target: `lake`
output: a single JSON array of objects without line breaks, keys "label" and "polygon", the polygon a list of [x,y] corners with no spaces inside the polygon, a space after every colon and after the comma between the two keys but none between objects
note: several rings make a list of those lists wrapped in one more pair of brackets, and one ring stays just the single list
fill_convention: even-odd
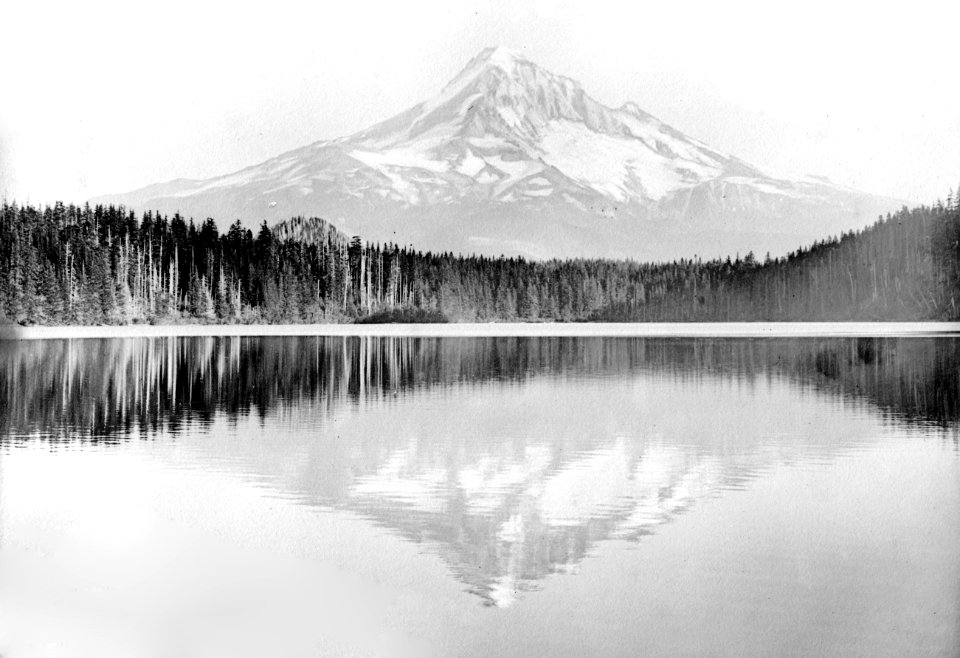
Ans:
[{"label": "lake", "polygon": [[3,656],[648,655],[958,655],[960,645],[960,339],[945,337],[784,338],[295,336],[170,337],[0,341],[0,652]]}]

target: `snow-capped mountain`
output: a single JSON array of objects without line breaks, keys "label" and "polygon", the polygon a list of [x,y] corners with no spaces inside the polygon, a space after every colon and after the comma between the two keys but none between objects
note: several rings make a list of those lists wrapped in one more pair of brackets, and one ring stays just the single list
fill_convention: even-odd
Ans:
[{"label": "snow-capped mountain", "polygon": [[437,96],[369,129],[341,139],[318,142],[234,173],[207,180],[178,180],[95,201],[217,219],[223,225],[238,218],[250,226],[298,215],[323,217],[345,232],[371,240],[411,244],[421,249],[539,257],[600,256],[655,260],[697,255],[708,257],[753,251],[781,253],[805,243],[868,223],[900,203],[864,194],[819,179],[783,180],[686,136],[630,103],[613,110],[592,99],[577,82],[542,69],[519,54],[504,48],[488,48],[476,56]]}]

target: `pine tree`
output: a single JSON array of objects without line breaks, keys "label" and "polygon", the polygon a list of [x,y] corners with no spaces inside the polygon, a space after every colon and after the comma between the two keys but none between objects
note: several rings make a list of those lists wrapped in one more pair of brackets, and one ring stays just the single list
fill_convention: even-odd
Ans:
[{"label": "pine tree", "polygon": [[200,280],[200,287],[199,318],[208,323],[216,322],[217,317],[214,300],[212,296],[207,278],[204,275]]},{"label": "pine tree", "polygon": [[230,288],[229,303],[229,318],[235,322],[240,322],[242,315],[242,300],[239,280],[235,285]]},{"label": "pine tree", "polygon": [[216,309],[216,316],[221,320],[226,320],[230,319],[231,312],[230,308],[229,291],[229,284],[224,275],[222,264],[221,265],[217,282]]}]

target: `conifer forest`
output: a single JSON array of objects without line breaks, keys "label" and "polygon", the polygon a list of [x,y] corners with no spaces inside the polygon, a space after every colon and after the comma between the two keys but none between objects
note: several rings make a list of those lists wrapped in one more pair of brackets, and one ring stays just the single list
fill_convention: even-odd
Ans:
[{"label": "conifer forest", "polygon": [[907,209],[883,217],[866,229],[823,240],[776,259],[748,253],[723,259],[646,263],[592,259],[538,261],[423,252],[393,244],[370,244],[342,233],[320,218],[296,218],[252,232],[238,221],[222,233],[212,217],[200,222],[148,212],[139,215],[122,207],[57,204],[41,207],[3,203],[0,221],[0,323],[28,325],[119,325],[137,323],[284,323],[418,321],[488,322],[493,321],[875,321],[960,319],[960,204],[951,197],[944,203]]}]

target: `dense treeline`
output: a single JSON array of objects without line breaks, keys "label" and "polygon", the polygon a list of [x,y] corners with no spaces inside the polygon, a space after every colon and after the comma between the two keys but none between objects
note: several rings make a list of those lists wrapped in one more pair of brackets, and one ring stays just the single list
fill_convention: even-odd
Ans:
[{"label": "dense treeline", "polygon": [[348,238],[322,220],[296,218],[271,229],[264,223],[256,234],[236,222],[223,234],[210,218],[198,225],[176,214],[171,218],[148,212],[140,216],[121,207],[56,205],[40,208],[3,203],[0,222],[0,321],[27,324],[123,324],[139,322],[340,322],[361,319],[419,317],[412,309],[455,321],[578,320],[651,321],[960,319],[960,205],[949,198],[947,204],[901,211],[864,230],[820,242],[782,258],[759,261],[751,254],[735,259],[648,264],[605,260],[526,261],[518,258],[465,257],[420,252],[395,245],[372,245]]},{"label": "dense treeline", "polygon": [[673,320],[721,321],[752,320],[785,321],[814,320],[836,321],[921,320],[960,320],[960,207],[951,201],[946,205],[902,210],[859,232],[850,232],[796,251],[783,258],[757,262],[751,254],[735,261],[687,262],[665,266],[659,288],[645,298],[616,302],[594,314],[593,319],[642,321]]}]

